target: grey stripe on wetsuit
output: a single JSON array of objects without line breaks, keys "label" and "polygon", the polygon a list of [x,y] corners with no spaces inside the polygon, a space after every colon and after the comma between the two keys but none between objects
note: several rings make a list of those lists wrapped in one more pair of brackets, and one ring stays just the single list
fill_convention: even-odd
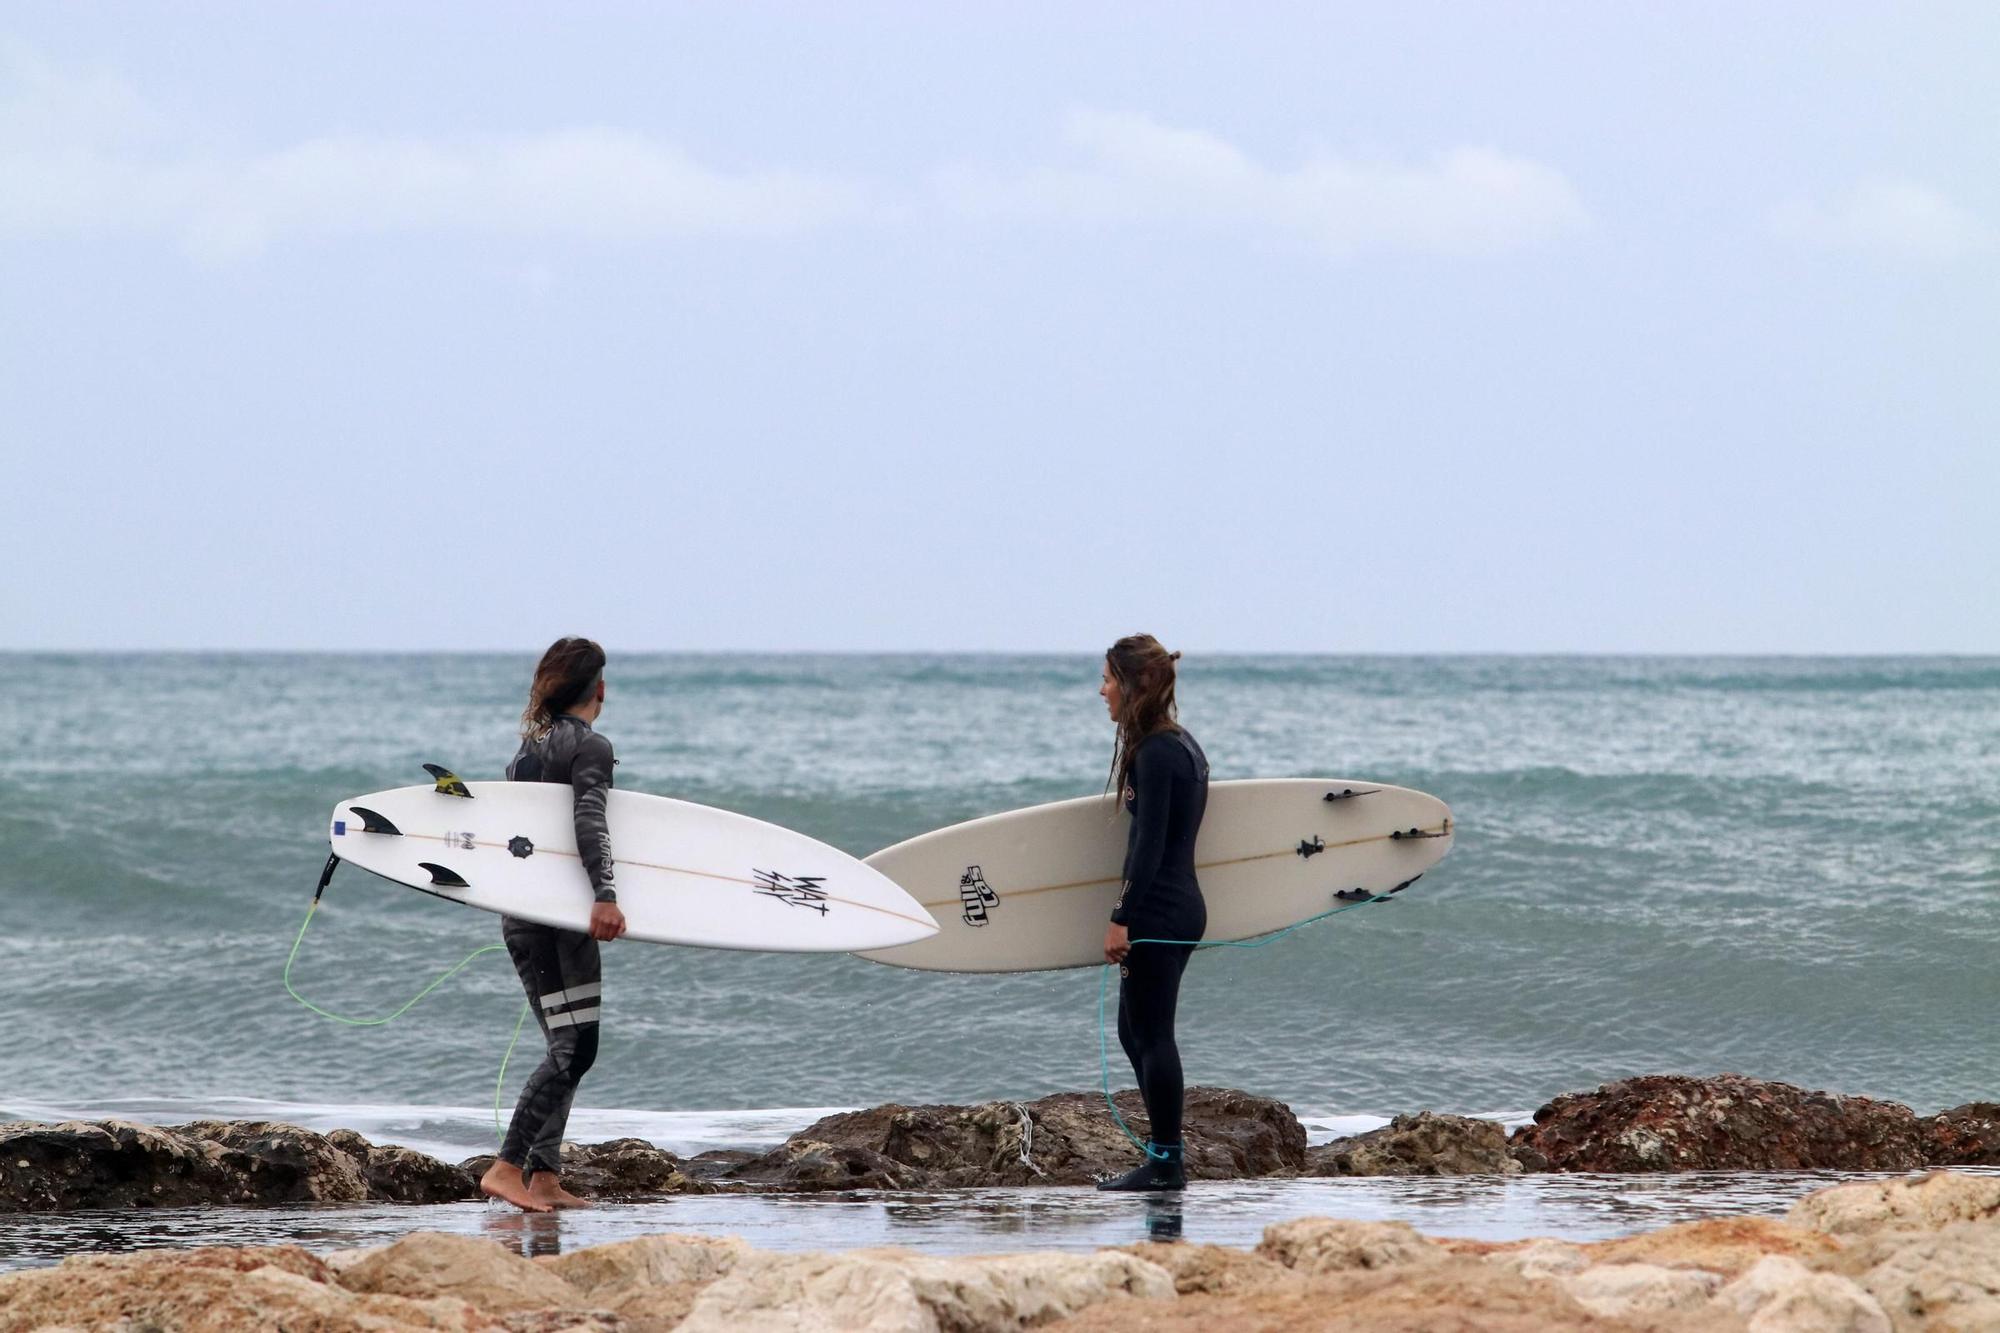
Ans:
[{"label": "grey stripe on wetsuit", "polygon": [[[589,934],[503,917],[503,937],[546,1042],[546,1055],[525,1083],[498,1156],[531,1176],[537,1171],[559,1172],[561,1144],[578,1084],[596,1059],[601,1005],[601,962],[598,943]],[[614,762],[610,743],[573,714],[562,714],[542,739],[524,741],[506,773],[511,780],[568,783],[575,793],[575,830],[579,849],[596,901],[615,902],[612,854],[605,813]]]}]

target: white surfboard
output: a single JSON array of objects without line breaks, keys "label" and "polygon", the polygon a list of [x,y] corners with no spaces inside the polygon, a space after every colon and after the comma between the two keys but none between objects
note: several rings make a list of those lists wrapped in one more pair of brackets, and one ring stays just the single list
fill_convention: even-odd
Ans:
[{"label": "white surfboard", "polygon": [[[852,856],[802,834],[736,813],[667,798],[613,789],[606,804],[617,894],[630,939],[719,948],[789,952],[846,952],[907,944],[935,934],[937,924],[903,889]],[[526,782],[461,782],[441,769],[439,783],[373,793],[338,803],[330,820],[330,845],[340,859],[407,886],[473,907],[569,929],[586,929],[593,899],[573,833],[573,794],[567,785]]]},{"label": "white surfboard", "polygon": [[[902,885],[941,925],[927,940],[861,955],[874,961],[912,968],[960,972],[1007,972],[1077,967],[1101,963],[1105,927],[1119,890],[1130,815],[1108,797],[1089,797],[997,814],[919,836],[868,856],[867,863]],[[1281,779],[1213,782],[1195,852],[1196,870],[1208,911],[1207,940],[1238,940],[1268,934],[1351,902],[1399,893],[1440,860],[1453,844],[1450,808],[1430,795],[1408,789],[1346,779]]]}]

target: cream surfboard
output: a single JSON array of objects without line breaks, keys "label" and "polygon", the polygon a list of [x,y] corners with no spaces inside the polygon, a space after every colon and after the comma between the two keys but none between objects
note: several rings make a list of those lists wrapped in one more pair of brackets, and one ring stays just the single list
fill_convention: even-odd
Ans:
[{"label": "cream surfboard", "polygon": [[[941,925],[936,935],[908,945],[862,953],[873,961],[914,968],[961,972],[1004,972],[1076,967],[1099,963],[1106,921],[1118,894],[1129,816],[1108,798],[1093,796],[993,815],[923,835],[875,853],[866,862],[905,888]],[[1208,911],[1207,940],[1236,940],[1265,935],[1349,903],[1400,893],[1444,856],[1454,841],[1451,811],[1442,801],[1416,790],[1348,779],[1281,779],[1213,782],[1196,848],[1196,869]]]},{"label": "cream surfboard", "polygon": [[[788,952],[847,952],[906,944],[936,934],[936,923],[902,888],[855,858],[810,837],[733,812],[631,791],[613,790],[606,806],[618,898],[630,939],[718,948]],[[437,783],[373,793],[338,803],[330,819],[330,843],[335,856],[390,880],[470,906],[574,930],[586,927],[593,900],[574,837],[572,792],[566,785],[525,782],[465,782],[429,764]]]}]

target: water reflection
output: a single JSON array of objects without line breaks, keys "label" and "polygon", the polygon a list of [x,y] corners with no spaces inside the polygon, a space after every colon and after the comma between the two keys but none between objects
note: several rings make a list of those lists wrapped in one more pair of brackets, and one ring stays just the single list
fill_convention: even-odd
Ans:
[{"label": "water reflection", "polygon": [[1789,1172],[1645,1176],[1542,1175],[1509,1177],[1307,1179],[1197,1183],[1183,1195],[1122,1195],[1059,1187],[822,1195],[692,1195],[555,1214],[524,1214],[504,1205],[475,1202],[422,1206],[372,1204],[164,1209],[9,1215],[0,1227],[0,1270],[52,1264],[71,1254],[133,1251],[171,1246],[297,1244],[318,1252],[388,1243],[416,1229],[486,1236],[525,1256],[537,1257],[658,1233],[734,1235],[764,1250],[796,1251],[895,1246],[936,1254],[1093,1249],[1151,1239],[1252,1247],[1271,1223],[1314,1214],[1360,1221],[1400,1220],[1433,1234],[1496,1240],[1546,1236],[1584,1242],[1724,1214],[1779,1216],[1806,1193],[1846,1180],[1884,1178],[1883,1173]]},{"label": "water reflection", "polygon": [[563,1212],[532,1213],[510,1210],[490,1212],[481,1224],[481,1233],[499,1242],[505,1249],[529,1259],[562,1254]]}]

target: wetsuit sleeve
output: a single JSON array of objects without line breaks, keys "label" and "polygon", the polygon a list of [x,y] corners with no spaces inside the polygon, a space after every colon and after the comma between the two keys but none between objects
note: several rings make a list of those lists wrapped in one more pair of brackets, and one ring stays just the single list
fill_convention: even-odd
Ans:
[{"label": "wetsuit sleeve", "polygon": [[1132,779],[1135,797],[1135,826],[1123,872],[1124,885],[1110,918],[1113,923],[1124,924],[1152,888],[1164,858],[1172,796],[1173,775],[1169,746],[1143,742],[1135,757]]},{"label": "wetsuit sleeve", "polygon": [[571,783],[574,794],[574,826],[578,850],[597,902],[615,902],[614,866],[607,817],[608,796],[612,788],[613,753],[610,741],[595,733],[586,734],[578,748],[571,769]]}]

